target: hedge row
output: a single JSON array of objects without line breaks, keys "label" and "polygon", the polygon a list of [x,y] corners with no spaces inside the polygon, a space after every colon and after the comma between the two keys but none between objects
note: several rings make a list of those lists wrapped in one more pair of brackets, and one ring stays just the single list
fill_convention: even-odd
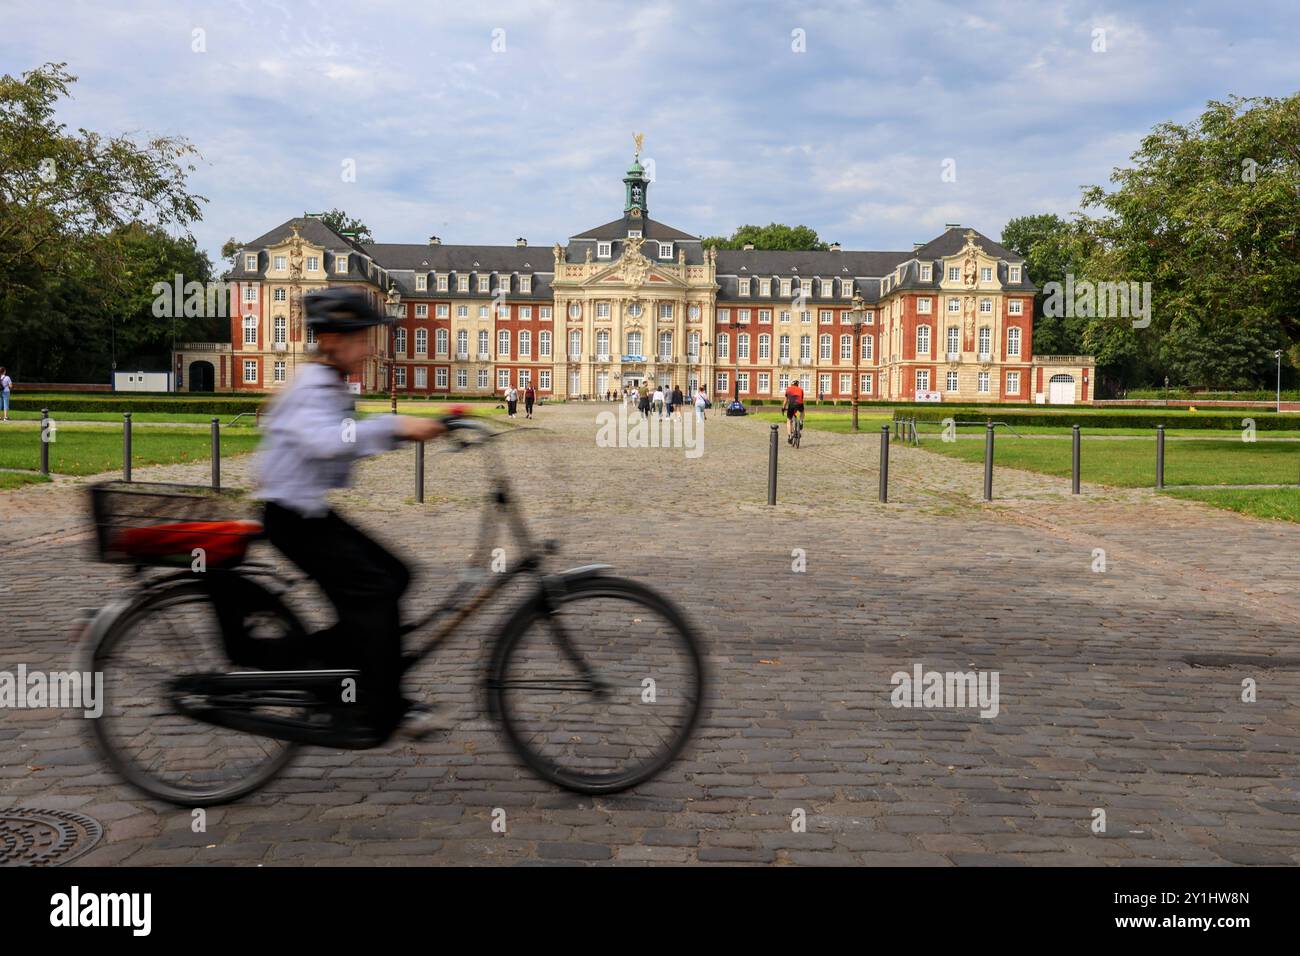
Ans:
[{"label": "hedge row", "polygon": [[103,395],[90,394],[78,396],[37,396],[15,392],[11,398],[11,407],[15,410],[40,411],[43,407],[60,414],[72,412],[139,412],[181,414],[223,415],[255,412],[265,404],[265,397],[247,398],[180,399],[167,397],[122,397],[122,393]]},{"label": "hedge row", "polygon": [[1069,427],[1078,423],[1083,429],[1100,428],[1154,428],[1158,425],[1169,427],[1232,431],[1241,431],[1243,418],[1253,418],[1257,430],[1300,430],[1300,414],[1286,414],[1252,415],[1248,413],[1199,413],[1151,411],[1139,414],[1125,413],[1084,413],[1064,411],[1047,413],[1020,413],[992,409],[985,411],[969,409],[917,408],[898,413],[896,418],[914,418],[919,422],[937,423],[951,417],[957,423],[983,424],[989,421],[1004,422],[1011,426]]}]

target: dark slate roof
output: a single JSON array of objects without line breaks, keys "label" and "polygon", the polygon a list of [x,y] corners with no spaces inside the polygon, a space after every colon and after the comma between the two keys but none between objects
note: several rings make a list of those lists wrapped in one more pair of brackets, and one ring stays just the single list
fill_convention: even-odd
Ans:
[{"label": "dark slate roof", "polygon": [[[372,243],[364,247],[387,271],[389,280],[398,286],[404,298],[419,299],[476,298],[491,299],[495,293],[495,283],[491,284],[492,292],[478,292],[477,276],[503,272],[533,276],[531,292],[520,293],[517,280],[512,281],[508,300],[551,300],[550,280],[554,267],[554,257],[551,248],[539,246],[503,246]],[[431,278],[426,291],[416,291],[414,277],[417,272],[450,274],[449,291],[438,292]],[[455,275],[468,274],[472,277],[469,292],[456,292]]]},{"label": "dark slate roof", "polygon": [[922,260],[933,260],[954,255],[964,247],[966,240],[965,235],[968,231],[973,232],[976,244],[992,257],[1018,263],[1025,261],[1023,257],[1009,250],[975,230],[971,230],[966,227],[957,226],[949,229],[939,236],[909,255]]},{"label": "dark slate roof", "polygon": [[[241,247],[235,266],[228,275],[231,280],[258,278],[264,274],[269,264],[269,256],[265,250],[290,238],[295,224],[303,239],[326,250],[326,261],[323,265],[327,276],[332,279],[352,279],[360,281],[379,282],[382,277],[378,269],[368,261],[369,257],[360,243],[338,234],[323,222],[313,217],[294,217]],[[345,274],[335,271],[335,255],[348,254],[348,270]],[[245,255],[253,252],[258,254],[258,268],[255,272],[245,269]]]},{"label": "dark slate roof", "polygon": [[699,237],[681,231],[649,218],[636,218],[625,216],[571,237],[573,239],[621,239],[626,237],[628,229],[641,229],[643,238],[647,240],[667,240],[699,241]]}]

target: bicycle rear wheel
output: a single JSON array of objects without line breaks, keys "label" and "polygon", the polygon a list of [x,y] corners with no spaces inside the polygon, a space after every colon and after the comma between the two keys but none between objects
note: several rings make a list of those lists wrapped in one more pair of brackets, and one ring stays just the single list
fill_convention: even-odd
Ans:
[{"label": "bicycle rear wheel", "polygon": [[[206,806],[228,802],[259,788],[281,771],[297,751],[295,744],[208,724],[176,711],[174,683],[180,676],[232,671],[207,585],[195,580],[182,580],[148,593],[125,609],[104,633],[92,652],[92,669],[104,677],[104,710],[92,723],[93,733],[108,762],[127,782],[151,796],[182,806]],[[301,633],[300,625],[270,593],[257,588],[267,598],[266,606],[251,612],[244,621],[256,639],[276,639]]]},{"label": "bicycle rear wheel", "polygon": [[673,604],[653,590],[628,580],[599,575],[570,582],[552,600],[542,592],[518,610],[505,626],[488,685],[491,709],[500,718],[508,741],[525,762],[542,777],[570,790],[593,794],[618,792],[653,778],[682,752],[700,715],[705,679],[699,643],[685,618]]}]

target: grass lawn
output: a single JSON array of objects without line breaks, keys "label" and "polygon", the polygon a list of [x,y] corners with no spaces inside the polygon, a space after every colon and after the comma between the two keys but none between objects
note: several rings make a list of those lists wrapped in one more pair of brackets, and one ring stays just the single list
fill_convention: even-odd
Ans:
[{"label": "grass lawn", "polygon": [[[1165,457],[1165,481],[1167,485],[1211,484],[1293,484],[1300,475],[1300,444],[1262,440],[1251,443],[1225,437],[1225,440],[1191,440],[1166,443]],[[1155,440],[1149,438],[1118,441],[1084,440],[1081,449],[1081,474],[1084,481],[1124,487],[1154,486],[1155,474]],[[1009,467],[1069,478],[1071,471],[1071,442],[1030,438],[1019,439],[1001,432],[995,441],[995,466]],[[981,440],[964,439],[946,443],[935,439],[925,440],[922,449],[972,462],[983,463],[985,443]]]},{"label": "grass lawn", "polygon": [[0,490],[8,490],[28,484],[49,481],[49,478],[36,474],[30,474],[14,472],[6,472],[0,471]]},{"label": "grass lawn", "polygon": [[[827,412],[808,410],[805,417],[805,425],[806,429],[846,433],[852,433],[852,413]],[[891,418],[884,414],[872,414],[866,409],[859,409],[859,425],[861,434],[878,436],[881,425],[890,424]],[[784,414],[778,411],[764,411],[751,412],[749,417],[765,422],[784,423],[786,419]],[[715,413],[721,414],[723,410],[720,403],[715,403]]]},{"label": "grass lawn", "polygon": [[[210,425],[212,415],[188,413],[142,412],[132,412],[133,425],[143,423],[180,423],[200,425]],[[123,423],[123,418],[121,412],[102,412],[63,411],[52,413],[51,417],[57,422],[66,421]],[[236,417],[231,413],[216,416],[220,421],[223,429],[228,427],[239,428],[255,428],[255,415],[248,414],[232,424],[228,424]],[[10,418],[17,421],[41,421],[41,411],[21,411],[11,410]]]},{"label": "grass lawn", "polygon": [[[496,415],[504,416],[506,412],[504,400],[500,402],[501,408],[497,409],[494,404],[482,402],[404,401],[398,400],[398,414],[425,416],[444,416],[454,407],[464,407],[470,416],[474,417]],[[382,414],[390,412],[391,406],[389,402],[381,401],[363,400],[356,403],[357,410],[365,414]],[[520,415],[524,414],[522,396],[519,402]]]},{"label": "grass lawn", "polygon": [[[91,426],[67,426],[56,428],[50,447],[50,471],[60,474],[87,475],[121,469],[123,446],[121,430]],[[132,428],[133,466],[210,460],[210,438],[208,430],[136,426]],[[37,470],[40,465],[40,426],[17,423],[0,427],[0,467]],[[223,433],[221,443],[222,457],[254,450],[260,437],[255,431],[242,429]]]},{"label": "grass lawn", "polygon": [[1202,502],[1215,507],[1233,511],[1259,518],[1300,522],[1300,487],[1271,489],[1192,489],[1168,490],[1163,492],[1174,497]]}]

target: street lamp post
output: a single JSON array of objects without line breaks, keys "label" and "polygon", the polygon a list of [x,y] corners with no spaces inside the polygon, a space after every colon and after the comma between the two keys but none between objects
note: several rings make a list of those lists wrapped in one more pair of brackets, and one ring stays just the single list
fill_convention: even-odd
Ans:
[{"label": "street lamp post", "polygon": [[1281,359],[1284,351],[1280,350],[1275,350],[1275,358],[1277,362],[1277,399],[1276,410],[1280,415],[1281,409],[1280,389],[1281,367]]},{"label": "street lamp post", "polygon": [[389,356],[390,401],[392,414],[397,414],[397,398],[395,378],[395,346],[396,324],[400,315],[401,303],[401,294],[395,284],[390,286],[385,304],[386,312],[390,319]]},{"label": "street lamp post", "polygon": [[855,293],[852,299],[850,314],[854,335],[852,348],[854,363],[852,411],[852,428],[855,433],[859,431],[859,398],[860,376],[859,372],[860,354],[860,333],[863,323],[863,316],[865,303],[860,293]]},{"label": "street lamp post", "polygon": [[739,354],[737,333],[739,329],[739,321],[732,317],[725,326],[731,333],[732,340],[729,344],[732,354],[734,364],[733,379],[733,403],[739,403]]}]

